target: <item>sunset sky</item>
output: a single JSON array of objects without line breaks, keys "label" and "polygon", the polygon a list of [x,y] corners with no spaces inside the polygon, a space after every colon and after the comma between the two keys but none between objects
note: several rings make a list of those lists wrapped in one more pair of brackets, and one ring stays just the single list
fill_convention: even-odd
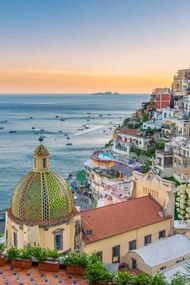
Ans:
[{"label": "sunset sky", "polygon": [[104,91],[115,91],[123,93],[150,93],[154,87],[170,87],[173,75],[179,69],[188,68],[190,63],[190,36],[189,32],[190,22],[190,0],[0,0],[0,93],[84,93]]}]

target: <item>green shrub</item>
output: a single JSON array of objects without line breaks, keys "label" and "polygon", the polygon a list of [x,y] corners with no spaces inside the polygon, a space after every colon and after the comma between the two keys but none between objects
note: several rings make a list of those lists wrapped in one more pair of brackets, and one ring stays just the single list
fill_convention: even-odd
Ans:
[{"label": "green shrub", "polygon": [[47,257],[54,259],[58,259],[60,257],[60,253],[56,250],[53,250],[47,249],[46,252]]},{"label": "green shrub", "polygon": [[4,243],[0,243],[0,255],[4,253],[5,248],[5,244]]},{"label": "green shrub", "polygon": [[104,283],[113,283],[114,277],[114,273],[110,273],[107,269],[105,269],[102,263],[103,262],[98,261],[96,262],[90,262],[87,267],[86,273],[85,274],[85,278],[87,278],[89,284]]},{"label": "green shrub", "polygon": [[132,279],[132,283],[130,284],[137,285],[149,285],[150,283],[150,276],[144,273],[142,273],[138,275],[134,275]]},{"label": "green shrub", "polygon": [[185,276],[181,274],[178,272],[176,273],[175,273],[172,280],[171,285],[185,285],[190,284],[190,278],[189,280],[188,276]]},{"label": "green shrub", "polygon": [[66,255],[61,258],[63,264],[66,265],[70,265],[81,266],[86,267],[88,263],[88,261],[87,254],[83,253],[71,252],[73,253],[70,253]]},{"label": "green shrub", "polygon": [[44,248],[38,247],[33,247],[32,250],[32,256],[39,262],[44,262],[47,258],[47,252]]},{"label": "green shrub", "polygon": [[26,259],[26,260],[31,258],[32,254],[32,248],[31,247],[27,247],[25,248],[20,250],[19,255],[20,258],[22,259]]},{"label": "green shrub", "polygon": [[124,285],[131,284],[133,279],[133,277],[130,273],[121,271],[122,272],[118,272],[116,275],[114,282],[115,283],[118,285]]},{"label": "green shrub", "polygon": [[156,274],[152,276],[150,276],[149,285],[167,285],[167,284],[169,285],[167,281],[166,280],[165,276],[163,274],[159,273]]},{"label": "green shrub", "polygon": [[7,259],[9,263],[11,260],[14,260],[20,257],[20,250],[16,248],[13,247],[7,250]]}]

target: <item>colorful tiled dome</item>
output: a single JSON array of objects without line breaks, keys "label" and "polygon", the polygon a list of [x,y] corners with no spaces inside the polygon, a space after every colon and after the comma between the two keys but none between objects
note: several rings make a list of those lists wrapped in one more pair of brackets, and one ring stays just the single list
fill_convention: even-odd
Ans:
[{"label": "colorful tiled dome", "polygon": [[[73,203],[72,194],[68,185],[62,177],[46,167],[44,171],[41,169],[39,170],[36,168],[31,172],[27,174],[20,180],[16,186],[15,190],[12,197],[12,212],[13,216],[24,222],[42,223],[48,221],[56,221],[65,218],[71,214],[73,210]],[[38,155],[43,161],[43,157],[49,154],[47,150],[44,152],[45,147],[40,147],[43,152],[37,152],[38,148],[34,151],[34,156],[38,158]]]}]

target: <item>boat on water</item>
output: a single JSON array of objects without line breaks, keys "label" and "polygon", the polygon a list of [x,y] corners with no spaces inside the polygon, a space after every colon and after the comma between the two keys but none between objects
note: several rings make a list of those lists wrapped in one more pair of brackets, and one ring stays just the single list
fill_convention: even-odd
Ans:
[{"label": "boat on water", "polygon": [[89,126],[86,126],[83,128],[88,129],[89,129]]},{"label": "boat on water", "polygon": [[101,114],[99,114],[99,116],[104,116]]},{"label": "boat on water", "polygon": [[85,113],[88,114],[92,114],[89,112]]},{"label": "boat on water", "polygon": [[78,131],[83,131],[83,128],[78,128]]},{"label": "boat on water", "polygon": [[107,114],[107,116],[111,116],[111,114]]},{"label": "boat on water", "polygon": [[63,131],[59,130],[58,133],[63,133]]},{"label": "boat on water", "polygon": [[0,127],[0,129],[4,129],[4,127]]},{"label": "boat on water", "polygon": [[69,135],[67,138],[68,139],[70,139]]},{"label": "boat on water", "polygon": [[7,123],[9,121],[7,120],[4,120],[0,121],[0,123]]},{"label": "boat on water", "polygon": [[55,118],[59,118],[58,114],[57,116],[56,114]]},{"label": "boat on water", "polygon": [[67,119],[61,118],[60,121],[65,121]]},{"label": "boat on water", "polygon": [[16,131],[12,130],[13,131],[9,131],[9,133],[16,133]]},{"label": "boat on water", "polygon": [[44,129],[40,129],[40,132],[44,132],[45,130]]},{"label": "boat on water", "polygon": [[71,143],[66,143],[65,145],[69,146],[73,144]]},{"label": "boat on water", "polygon": [[32,115],[30,118],[31,119],[33,119]]},{"label": "boat on water", "polygon": [[36,127],[32,127],[33,131],[35,128]]}]

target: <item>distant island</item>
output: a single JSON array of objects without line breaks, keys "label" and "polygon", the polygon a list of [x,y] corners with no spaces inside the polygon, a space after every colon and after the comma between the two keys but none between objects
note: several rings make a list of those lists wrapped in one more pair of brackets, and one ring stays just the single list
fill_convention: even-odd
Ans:
[{"label": "distant island", "polygon": [[112,92],[108,91],[109,92],[102,92],[90,94],[93,95],[118,95],[120,94],[116,92]]}]

